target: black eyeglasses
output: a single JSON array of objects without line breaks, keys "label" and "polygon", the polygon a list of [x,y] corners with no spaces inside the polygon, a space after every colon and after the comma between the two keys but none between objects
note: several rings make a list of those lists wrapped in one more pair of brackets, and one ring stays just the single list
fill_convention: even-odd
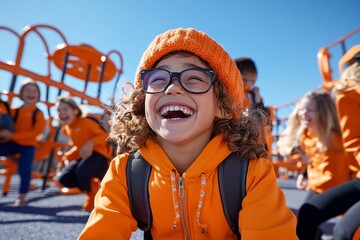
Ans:
[{"label": "black eyeglasses", "polygon": [[163,69],[154,69],[144,70],[140,72],[142,83],[143,92],[151,94],[158,93],[165,91],[171,83],[174,77],[178,79],[181,86],[187,91],[191,93],[198,94],[202,94],[208,92],[212,85],[216,81],[216,76],[214,71],[209,69],[195,68],[191,68],[185,70],[181,72],[171,72],[167,70]]}]

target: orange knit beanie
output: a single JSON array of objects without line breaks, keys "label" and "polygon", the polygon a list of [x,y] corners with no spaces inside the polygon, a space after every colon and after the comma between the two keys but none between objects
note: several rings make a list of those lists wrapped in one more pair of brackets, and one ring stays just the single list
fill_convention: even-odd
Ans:
[{"label": "orange knit beanie", "polygon": [[233,118],[238,119],[244,103],[244,94],[243,85],[240,73],[234,61],[224,49],[224,48],[204,33],[191,28],[180,28],[176,29],[170,30],[155,37],[143,54],[136,73],[136,80],[135,84],[136,88],[141,88],[140,71],[152,68],[163,56],[175,51],[186,51],[196,55],[207,62],[211,69],[215,71],[218,80],[223,83],[230,98],[234,103]]}]

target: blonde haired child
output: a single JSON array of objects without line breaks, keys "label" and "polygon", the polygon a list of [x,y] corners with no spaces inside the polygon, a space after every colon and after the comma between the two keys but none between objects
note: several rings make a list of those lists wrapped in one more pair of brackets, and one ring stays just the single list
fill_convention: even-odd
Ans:
[{"label": "blonde haired child", "polygon": [[238,225],[243,239],[295,239],[295,216],[286,205],[285,198],[277,183],[271,161],[264,158],[267,154],[263,146],[257,142],[259,136],[257,123],[249,116],[242,116],[244,96],[241,76],[234,62],[223,48],[206,34],[191,28],[170,30],[157,36],[145,51],[138,67],[134,89],[117,104],[116,114],[112,124],[112,136],[117,139],[119,155],[112,161],[95,200],[95,206],[79,239],[128,239],[137,228],[137,223],[130,210],[127,182],[126,169],[129,154],[137,151],[152,167],[148,187],[152,218],[151,236],[155,239],[236,239],[236,235],[231,230],[224,214],[219,191],[218,178],[218,165],[232,152],[236,152],[241,158],[246,157],[250,159],[247,173],[246,196],[242,203],[242,209],[239,213]]},{"label": "blonde haired child", "polygon": [[[290,153],[290,151],[299,145],[309,159],[307,167],[307,176],[308,180],[306,188],[309,190],[307,199],[328,189],[349,180],[348,158],[343,148],[341,136],[341,132],[338,120],[335,103],[331,96],[327,93],[319,91],[306,93],[298,103],[288,120],[288,125],[281,135],[277,144],[279,152],[285,155]],[[301,173],[298,177],[297,188],[303,188],[305,180]]]},{"label": "blonde haired child", "polygon": [[344,213],[344,216],[336,224],[333,232],[334,240],[347,239],[360,239],[360,145],[360,122],[358,118],[360,111],[360,51],[353,58],[353,63],[342,73],[340,81],[335,87],[337,110],[343,135],[342,135],[345,151],[353,157],[354,161],[351,162],[351,168],[354,174],[354,178],[340,185],[330,189],[322,194],[313,198],[301,207],[299,211],[297,233],[300,239],[314,239],[319,225],[329,219]]}]

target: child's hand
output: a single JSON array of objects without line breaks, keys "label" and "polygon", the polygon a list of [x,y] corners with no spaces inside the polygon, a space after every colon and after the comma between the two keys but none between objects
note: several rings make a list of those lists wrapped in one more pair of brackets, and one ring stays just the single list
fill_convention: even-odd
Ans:
[{"label": "child's hand", "polygon": [[0,131],[0,138],[3,139],[7,139],[12,138],[14,134],[10,131],[7,129],[3,129],[1,130]]},{"label": "child's hand", "polygon": [[307,182],[303,174],[299,174],[297,178],[296,185],[297,189],[301,190],[305,190],[307,186]]},{"label": "child's hand", "polygon": [[66,156],[62,157],[62,162],[64,166],[66,166],[71,162],[65,157]]},{"label": "child's hand", "polygon": [[91,156],[93,151],[93,148],[94,144],[92,140],[90,140],[84,144],[79,151],[80,156],[83,158],[87,158]]}]

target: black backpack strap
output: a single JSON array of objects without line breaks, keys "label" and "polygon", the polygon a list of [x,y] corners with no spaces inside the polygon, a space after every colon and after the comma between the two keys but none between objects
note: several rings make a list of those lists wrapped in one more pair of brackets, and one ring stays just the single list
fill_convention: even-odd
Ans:
[{"label": "black backpack strap", "polygon": [[19,112],[19,108],[16,108],[15,111],[14,118],[13,116],[14,124],[17,120]]},{"label": "black backpack strap", "polygon": [[137,220],[138,228],[144,231],[144,239],[152,239],[150,232],[151,227],[152,223],[152,215],[149,200],[148,183],[152,167],[143,158],[139,152],[134,153],[130,154],[127,164],[126,169],[126,173],[128,190],[128,194],[131,212],[134,218]]},{"label": "black backpack strap", "polygon": [[[111,159],[115,157],[116,156],[117,146],[116,142],[108,138],[107,141],[107,145],[112,153],[110,157]],[[102,120],[90,115],[88,115],[84,117],[88,119],[89,119],[97,123],[102,130],[107,133],[109,132],[105,129],[105,128],[102,123]]]},{"label": "black backpack strap", "polygon": [[238,219],[239,213],[242,208],[242,201],[246,194],[246,179],[249,159],[245,158],[239,158],[235,152],[233,152],[218,166],[218,179],[223,208],[226,218],[231,229],[236,235],[239,240],[241,237],[238,226]]},{"label": "black backpack strap", "polygon": [[33,113],[32,118],[32,124],[33,128],[36,122],[36,116],[37,114],[40,110],[37,108],[36,108]]},{"label": "black backpack strap", "polygon": [[96,117],[88,115],[89,116],[84,117],[91,120],[97,123],[101,129],[105,132],[107,132],[107,131],[102,124],[100,119],[97,119]]}]

